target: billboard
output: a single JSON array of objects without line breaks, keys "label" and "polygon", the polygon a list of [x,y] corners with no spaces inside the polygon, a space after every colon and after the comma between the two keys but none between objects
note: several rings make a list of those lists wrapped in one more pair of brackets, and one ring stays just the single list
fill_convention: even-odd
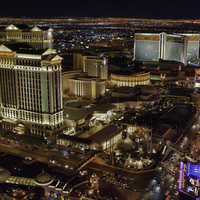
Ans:
[{"label": "billboard", "polygon": [[195,69],[196,79],[196,81],[200,81],[200,69]]},{"label": "billboard", "polygon": [[196,197],[200,197],[200,163],[194,163],[183,161],[181,161],[180,164],[179,182],[179,190],[190,194]]}]

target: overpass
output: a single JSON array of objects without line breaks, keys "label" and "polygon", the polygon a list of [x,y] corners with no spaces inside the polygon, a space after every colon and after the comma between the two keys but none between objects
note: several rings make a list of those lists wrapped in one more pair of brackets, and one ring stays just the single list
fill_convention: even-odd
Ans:
[{"label": "overpass", "polygon": [[175,151],[180,154],[180,155],[185,156],[186,159],[190,160],[190,161],[195,163],[196,162],[200,162],[200,157],[196,157],[192,155],[187,152],[186,151],[185,149],[181,148],[176,144],[172,143],[172,142],[168,140],[165,142],[163,142],[161,143],[165,145],[163,152],[163,154],[164,154],[167,148],[167,147]]},{"label": "overpass", "polygon": [[89,152],[81,161],[77,163],[73,169],[79,171],[81,169],[90,162],[94,160],[95,159],[98,163],[102,165],[106,165],[106,164],[103,159],[102,159],[98,157],[98,153],[102,152],[100,151],[92,151],[94,152]]}]

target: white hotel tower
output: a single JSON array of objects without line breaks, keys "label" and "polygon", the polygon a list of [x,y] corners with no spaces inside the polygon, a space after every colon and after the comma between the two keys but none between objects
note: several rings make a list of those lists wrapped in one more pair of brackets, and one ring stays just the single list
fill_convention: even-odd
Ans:
[{"label": "white hotel tower", "polygon": [[7,44],[20,42],[24,42],[29,44],[37,49],[53,48],[53,29],[51,28],[45,27],[41,28],[37,27],[30,28],[29,26],[25,25],[15,25],[11,24],[5,28],[0,28],[0,44]]},{"label": "white hotel tower", "polygon": [[108,59],[107,61],[106,57],[102,57],[98,55],[89,55],[89,53],[87,52],[82,53],[84,54],[78,53],[74,53],[73,56],[73,69],[76,70],[80,69],[84,71],[82,72],[87,72],[88,74],[88,76],[97,77],[107,80],[108,76]]},{"label": "white hotel tower", "polygon": [[56,131],[60,129],[64,126],[63,115],[62,92],[62,79],[61,75],[62,71],[61,61],[62,59],[55,51],[50,48],[41,50],[37,50],[26,44],[18,43],[16,44],[8,44],[0,46],[0,114],[4,119],[8,119],[8,121],[15,121],[15,125],[19,123],[25,125],[26,129],[30,131],[33,134],[44,136],[52,135]]}]

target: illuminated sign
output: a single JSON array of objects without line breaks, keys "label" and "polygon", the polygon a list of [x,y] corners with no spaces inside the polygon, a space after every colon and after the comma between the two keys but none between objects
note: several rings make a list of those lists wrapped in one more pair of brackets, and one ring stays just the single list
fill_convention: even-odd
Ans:
[{"label": "illuminated sign", "polygon": [[199,198],[200,194],[200,163],[194,163],[182,161],[180,163],[179,183],[179,190],[188,193],[197,197],[198,196]]},{"label": "illuminated sign", "polygon": [[186,175],[188,178],[187,186],[186,191],[191,193],[192,190],[193,195],[198,196],[200,195],[199,193],[200,185],[200,180],[199,182],[200,176],[200,163],[194,163],[188,162],[187,165],[187,173]]},{"label": "illuminated sign", "polygon": [[181,184],[182,190],[185,190],[185,185],[186,171],[186,165],[184,162],[183,167],[182,173],[183,171],[182,176],[182,186]]},{"label": "illuminated sign", "polygon": [[181,43],[183,42],[183,38],[176,37],[168,36],[167,35],[167,40],[168,42]]},{"label": "illuminated sign", "polygon": [[200,69],[195,69],[196,74],[199,74],[200,76]]},{"label": "illuminated sign", "polygon": [[135,35],[135,40],[146,40],[159,41],[159,36],[155,35]]},{"label": "illuminated sign", "polygon": [[192,163],[188,162],[187,165],[187,176],[190,177],[188,176],[192,175],[198,178],[199,180],[200,178],[200,164],[198,163]]},{"label": "illuminated sign", "polygon": [[0,52],[0,56],[2,56],[13,57],[14,55],[14,53],[4,52]]},{"label": "illuminated sign", "polygon": [[192,177],[189,177],[189,181],[192,186],[193,186],[194,190],[195,197],[196,195],[197,197],[199,188],[200,182],[199,184],[199,179],[196,179]]},{"label": "illuminated sign", "polygon": [[60,64],[61,62],[61,60],[57,60],[55,61],[51,61],[50,64],[52,65],[56,64]]},{"label": "illuminated sign", "polygon": [[182,190],[182,184],[183,170],[183,162],[180,162],[180,167],[179,180],[179,190]]},{"label": "illuminated sign", "polygon": [[200,75],[196,75],[196,80],[199,81],[200,81]]},{"label": "illuminated sign", "polygon": [[185,191],[185,187],[186,183],[185,185],[186,173],[186,163],[183,163],[181,160],[180,167],[179,182],[179,190],[181,190]]},{"label": "illuminated sign", "polygon": [[196,80],[199,81],[200,81],[200,69],[195,69],[196,75]]}]

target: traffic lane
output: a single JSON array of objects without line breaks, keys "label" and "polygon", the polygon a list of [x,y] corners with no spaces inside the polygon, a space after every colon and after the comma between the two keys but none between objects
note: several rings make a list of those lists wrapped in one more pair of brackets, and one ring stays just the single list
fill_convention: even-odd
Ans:
[{"label": "traffic lane", "polygon": [[[169,190],[169,194],[171,197],[172,195],[174,199],[178,199],[178,196],[174,193],[179,189],[170,188],[169,186],[173,183],[178,188],[178,184],[177,180],[179,179],[179,175],[177,165],[178,157],[180,157],[176,154],[172,153],[168,155],[167,160],[171,161],[175,161],[176,159],[176,162],[164,162],[163,166],[158,167],[158,168],[156,171],[156,176],[154,176],[152,180],[148,181],[147,186],[145,189],[147,189],[140,197],[139,199],[156,200],[165,199],[166,197],[165,193],[168,189]],[[176,173],[174,176],[173,174],[175,170],[176,168]],[[171,170],[172,168],[173,170],[173,171]]]}]

